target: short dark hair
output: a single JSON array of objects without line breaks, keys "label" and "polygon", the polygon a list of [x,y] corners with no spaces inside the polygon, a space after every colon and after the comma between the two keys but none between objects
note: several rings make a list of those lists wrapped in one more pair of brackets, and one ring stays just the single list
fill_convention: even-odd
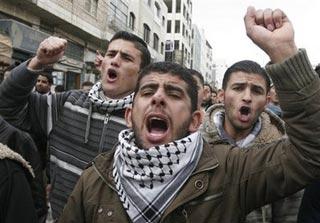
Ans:
[{"label": "short dark hair", "polygon": [[249,60],[245,60],[234,63],[231,67],[230,67],[227,69],[224,75],[222,85],[222,89],[225,90],[230,79],[232,73],[239,72],[239,71],[244,72],[250,74],[257,74],[264,78],[266,83],[266,89],[269,93],[271,81],[266,71],[266,70],[257,63],[253,61]]},{"label": "short dark hair", "polygon": [[135,34],[124,31],[120,31],[114,34],[114,35],[109,42],[107,49],[112,41],[119,39],[125,40],[133,43],[136,49],[138,49],[141,53],[142,54],[141,59],[140,70],[149,64],[150,64],[151,60],[151,57],[147,44],[144,42],[145,41],[136,35]]},{"label": "short dark hair", "polygon": [[173,76],[177,76],[187,84],[187,93],[190,98],[191,102],[191,112],[193,112],[197,109],[198,97],[197,98],[198,93],[196,81],[192,75],[191,76],[190,70],[176,63],[168,62],[157,62],[149,65],[142,69],[139,75],[137,83],[135,90],[135,96],[139,90],[140,86],[140,82],[142,78],[146,76],[151,74],[152,72],[156,72],[160,74],[169,74]]},{"label": "short dark hair", "polygon": [[82,87],[86,86],[90,86],[90,87],[94,85],[95,84],[90,81],[84,81],[81,85]]},{"label": "short dark hair", "polygon": [[65,91],[65,89],[63,85],[56,85],[54,89],[54,90],[56,93]]},{"label": "short dark hair", "polygon": [[202,75],[199,71],[193,69],[189,69],[190,72],[192,76],[197,77],[199,78],[200,82],[202,85],[203,87],[204,85],[204,79]]},{"label": "short dark hair", "polygon": [[53,77],[51,73],[52,72],[41,72],[43,73],[38,74],[47,78],[50,85],[54,84],[53,83]]},{"label": "short dark hair", "polygon": [[213,90],[210,84],[206,82],[205,84],[204,82],[204,86],[208,86],[210,90],[210,94],[211,92],[212,94]]}]

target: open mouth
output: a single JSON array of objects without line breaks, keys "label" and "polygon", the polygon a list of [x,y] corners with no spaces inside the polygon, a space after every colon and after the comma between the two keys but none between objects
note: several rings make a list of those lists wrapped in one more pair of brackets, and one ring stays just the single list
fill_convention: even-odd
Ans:
[{"label": "open mouth", "polygon": [[241,115],[249,115],[251,111],[250,107],[245,106],[241,106],[240,111]]},{"label": "open mouth", "polygon": [[155,134],[164,134],[168,129],[168,125],[167,120],[164,119],[159,117],[152,117],[148,119],[147,126],[149,132]]},{"label": "open mouth", "polygon": [[109,78],[112,79],[116,79],[117,78],[117,74],[116,70],[112,69],[108,69],[108,72],[107,73]]}]

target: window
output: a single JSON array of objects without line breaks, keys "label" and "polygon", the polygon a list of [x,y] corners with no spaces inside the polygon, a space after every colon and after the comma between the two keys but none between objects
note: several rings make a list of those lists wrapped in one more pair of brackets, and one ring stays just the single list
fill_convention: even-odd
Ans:
[{"label": "window", "polygon": [[183,3],[183,15],[186,19],[186,7]]},{"label": "window", "polygon": [[174,48],[175,50],[179,50],[179,40],[174,40]]},{"label": "window", "polygon": [[148,25],[146,24],[142,25],[144,26],[144,31],[143,38],[144,36],[144,41],[149,44],[150,40],[150,29]]},{"label": "window", "polygon": [[97,12],[98,0],[85,0],[85,10],[94,16],[98,15],[97,14]]},{"label": "window", "polygon": [[181,11],[181,0],[176,0],[176,13],[180,13]]},{"label": "window", "polygon": [[135,16],[133,12],[130,12],[129,19],[129,28],[132,30],[136,29],[135,28]]},{"label": "window", "polygon": [[168,13],[172,13],[172,0],[165,0],[165,3],[168,9]]},{"label": "window", "polygon": [[165,53],[164,52],[164,44],[165,43],[161,42],[161,54]]},{"label": "window", "polygon": [[160,16],[161,9],[160,11],[160,7],[158,3],[159,2],[155,2],[156,13],[157,17],[158,17],[160,18],[161,14]]},{"label": "window", "polygon": [[167,33],[171,33],[171,20],[167,20]]},{"label": "window", "polygon": [[148,0],[148,5],[151,6],[151,0]]},{"label": "window", "polygon": [[153,47],[158,53],[159,47],[159,38],[157,34],[155,32],[153,35]]},{"label": "window", "polygon": [[175,23],[175,33],[180,33],[180,20],[176,20]]},{"label": "window", "polygon": [[185,25],[183,23],[182,30],[182,34],[184,37],[185,33]]},{"label": "window", "polygon": [[166,17],[162,16],[162,26],[165,26],[165,18]]}]

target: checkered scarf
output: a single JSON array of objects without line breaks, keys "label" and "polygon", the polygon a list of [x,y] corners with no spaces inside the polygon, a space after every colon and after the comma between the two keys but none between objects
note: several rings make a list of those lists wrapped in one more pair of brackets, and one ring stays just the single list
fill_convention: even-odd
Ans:
[{"label": "checkered scarf", "polygon": [[214,114],[214,122],[217,128],[218,133],[220,137],[222,140],[226,140],[228,142],[232,145],[235,145],[239,147],[240,148],[245,148],[252,142],[253,142],[259,133],[261,129],[261,125],[262,127],[260,116],[258,119],[249,135],[243,139],[236,141],[229,136],[225,131],[223,127],[224,120],[225,116],[225,113],[222,111],[220,111]]},{"label": "checkered scarf", "polygon": [[199,132],[193,133],[182,139],[163,145],[152,147],[146,150],[138,148],[135,143],[134,134],[131,130],[123,130],[119,135],[119,144],[116,149],[114,157],[113,172],[114,179],[117,191],[121,201],[132,222],[137,223],[150,223],[159,222],[163,213],[173,200],[179,190],[185,183],[196,167],[202,152],[202,147],[203,143],[202,138]]},{"label": "checkered scarf", "polygon": [[103,93],[102,89],[102,85],[101,82],[97,82],[91,89],[88,94],[89,97],[92,102],[92,103],[96,105],[98,109],[100,109],[106,112],[111,112],[115,110],[119,110],[127,107],[132,104],[133,98],[134,93],[131,94],[121,99],[114,99],[106,98]]}]

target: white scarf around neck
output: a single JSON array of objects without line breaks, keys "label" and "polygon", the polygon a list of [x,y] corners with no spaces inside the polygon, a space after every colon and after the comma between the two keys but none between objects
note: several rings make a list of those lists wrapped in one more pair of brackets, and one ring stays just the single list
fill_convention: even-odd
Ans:
[{"label": "white scarf around neck", "polygon": [[119,144],[116,149],[114,157],[113,172],[114,179],[119,197],[132,222],[137,223],[151,223],[158,222],[161,218],[162,214],[173,200],[179,190],[184,184],[190,176],[196,167],[201,156],[203,145],[201,134],[198,132],[193,133],[183,138],[170,143],[158,146],[152,147],[146,150],[138,148],[135,143],[133,131],[127,129],[119,133]]},{"label": "white scarf around neck", "polygon": [[92,103],[96,105],[98,109],[101,109],[108,112],[111,112],[115,110],[120,110],[125,108],[131,105],[133,100],[134,93],[131,94],[121,99],[112,99],[105,97],[107,96],[102,96],[103,93],[102,86],[101,82],[97,82],[97,83],[93,85],[88,94],[89,97]]}]

